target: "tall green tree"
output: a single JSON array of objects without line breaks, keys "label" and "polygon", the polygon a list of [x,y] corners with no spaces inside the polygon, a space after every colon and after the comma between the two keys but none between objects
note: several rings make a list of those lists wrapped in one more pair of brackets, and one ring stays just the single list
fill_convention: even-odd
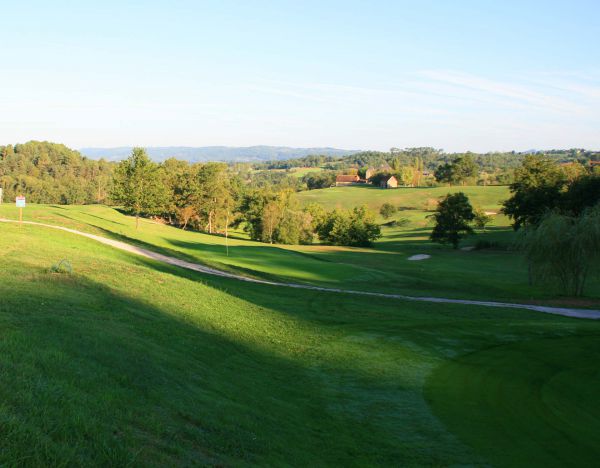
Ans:
[{"label": "tall green tree", "polygon": [[134,148],[131,155],[127,159],[120,162],[115,170],[113,187],[111,197],[114,201],[122,205],[136,216],[136,230],[139,226],[139,217],[143,214],[158,214],[165,205],[167,194],[164,184],[159,172],[159,166],[150,159],[143,148]]},{"label": "tall green tree", "polygon": [[453,168],[452,164],[448,163],[443,164],[438,166],[434,172],[434,176],[437,182],[451,184],[453,183]]},{"label": "tall green tree", "polygon": [[397,177],[401,185],[408,186],[413,185],[414,180],[415,176],[415,169],[411,166],[402,166],[397,173]]},{"label": "tall green tree", "polygon": [[567,183],[564,173],[554,161],[544,157],[530,155],[525,158],[521,166],[515,170],[515,181],[510,185],[511,197],[504,204],[504,213],[514,220],[513,226],[515,230],[525,225],[537,224],[545,213],[560,205],[563,192]]},{"label": "tall green tree", "polygon": [[565,213],[579,215],[586,209],[600,203],[600,173],[596,174],[592,173],[591,174],[577,178],[568,188],[566,192],[563,194],[562,209]]},{"label": "tall green tree", "polygon": [[222,163],[209,163],[202,165],[198,173],[198,182],[200,193],[197,210],[205,223],[205,230],[211,233],[220,232],[224,232],[234,204],[230,180],[226,164]]},{"label": "tall green tree", "polygon": [[456,158],[453,162],[452,177],[453,183],[458,184],[462,184],[464,185],[467,180],[476,177],[478,173],[478,167],[470,153],[468,153],[463,156]]},{"label": "tall green tree", "polygon": [[565,294],[576,296],[583,295],[585,286],[593,267],[600,262],[600,204],[593,208],[588,208],[579,216],[574,217],[554,212],[548,212],[543,216],[538,225],[529,225],[524,231],[521,238],[521,245],[529,264],[530,280],[537,282],[547,282],[557,284]]},{"label": "tall green tree", "polygon": [[467,235],[472,234],[473,230],[469,223],[475,218],[475,214],[468,198],[463,192],[458,192],[454,194],[449,194],[441,200],[435,212],[432,216],[435,220],[435,225],[430,236],[432,241],[444,244],[451,243],[454,249],[458,248],[460,240]]},{"label": "tall green tree", "polygon": [[465,155],[454,158],[451,163],[446,163],[441,165],[435,170],[434,175],[438,182],[447,183],[451,185],[462,184],[464,185],[467,180],[476,177],[478,172],[478,167],[470,153],[465,154]]}]

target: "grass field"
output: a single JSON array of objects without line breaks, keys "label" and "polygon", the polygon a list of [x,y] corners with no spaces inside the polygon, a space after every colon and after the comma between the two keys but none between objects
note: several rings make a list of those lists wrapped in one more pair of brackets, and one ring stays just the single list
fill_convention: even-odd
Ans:
[{"label": "grass field", "polygon": [[[479,239],[497,243],[497,248],[469,251],[455,250],[428,241],[431,224],[424,205],[455,188],[381,190],[369,187],[344,187],[303,192],[298,195],[302,203],[314,201],[328,207],[368,203],[375,210],[386,200],[403,209],[394,215],[396,220],[405,219],[407,224],[383,228],[383,238],[376,242],[373,248],[351,248],[320,245],[300,246],[274,246],[249,241],[241,237],[229,239],[229,255],[226,254],[225,238],[186,231],[144,220],[137,231],[133,219],[111,208],[100,206],[31,206],[25,209],[25,219],[64,225],[142,245],[165,253],[226,270],[239,272],[256,277],[307,283],[325,286],[371,291],[456,298],[486,299],[597,307],[600,303],[600,282],[597,275],[589,281],[584,302],[562,297],[556,289],[541,285],[529,286],[526,265],[520,254],[510,249],[516,237],[504,215],[495,215],[489,229],[465,240],[463,245],[474,245]],[[464,187],[472,202],[483,209],[495,212],[499,210],[501,201],[509,195],[506,187]],[[5,205],[0,208],[0,216],[16,218],[17,214],[13,206]],[[421,253],[429,254],[433,258],[420,262],[407,261],[408,257]]]},{"label": "grass field", "polygon": [[323,170],[321,167],[304,167],[300,168],[294,168],[290,171],[290,175],[294,177],[300,178],[304,176],[309,173],[313,173],[320,172]]},{"label": "grass field", "polygon": [[502,202],[509,197],[509,191],[507,186],[490,186],[484,187],[480,186],[420,188],[381,189],[370,185],[357,186],[337,187],[325,189],[306,191],[299,193],[300,200],[304,203],[316,202],[329,209],[338,208],[350,208],[360,205],[365,204],[370,208],[377,211],[382,204],[387,202],[399,207],[415,210],[424,210],[427,206],[428,199],[432,201],[447,194],[462,191],[468,196],[472,204],[485,210],[498,210]]},{"label": "grass field", "polygon": [[[40,227],[0,224],[0,466],[187,466],[192,465],[345,466],[592,466],[600,456],[600,323],[522,311],[396,301],[277,288],[200,275],[121,252],[88,239]],[[95,230],[115,235],[130,234],[129,219],[102,207],[64,209],[62,222]],[[194,248],[171,245],[176,236],[167,227],[144,223],[138,239],[159,250],[168,248],[190,256]],[[43,221],[60,221],[61,208],[36,207],[26,212]],[[66,257],[75,268],[72,274],[51,273],[51,266]],[[280,256],[306,257],[286,250],[274,249]],[[11,214],[10,207],[2,208],[1,215]]]}]

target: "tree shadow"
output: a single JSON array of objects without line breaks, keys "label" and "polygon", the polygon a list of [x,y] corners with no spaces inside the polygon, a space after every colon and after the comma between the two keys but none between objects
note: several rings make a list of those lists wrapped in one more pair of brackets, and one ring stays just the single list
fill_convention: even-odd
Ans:
[{"label": "tree shadow", "polygon": [[[272,329],[272,321],[256,321],[256,334],[244,332],[234,335],[236,314],[244,314],[244,308],[225,315],[215,308],[213,323],[175,311],[177,301],[158,307],[79,275],[63,276],[40,272],[37,281],[3,295],[0,318],[12,324],[3,334],[3,381],[0,385],[4,408],[12,408],[12,418],[3,434],[3,446],[12,448],[0,457],[4,463],[15,462],[26,455],[31,465],[164,465],[285,464],[291,459],[300,464],[392,464],[413,455],[393,431],[393,399],[401,398],[411,383],[400,384],[403,390],[397,394],[398,376],[376,376],[356,367],[356,362],[340,360],[344,355],[320,356],[319,330],[307,331],[306,342],[294,335],[289,343],[279,342],[288,333],[283,329]],[[266,308],[303,322],[302,317],[307,298],[293,291],[284,302],[273,300],[282,290],[236,282],[239,299],[228,299],[221,291],[232,288],[230,281],[211,277],[206,283],[211,286],[221,307],[247,305],[251,314],[270,313]],[[198,283],[198,274],[137,257],[135,263]],[[319,320],[319,327],[353,321],[336,315]],[[189,285],[192,296],[211,294],[206,287]],[[425,406],[419,391],[411,397]],[[132,279],[129,287],[136,288],[136,280]],[[389,393],[384,402],[381,391]],[[385,348],[398,345],[381,343]]]}]

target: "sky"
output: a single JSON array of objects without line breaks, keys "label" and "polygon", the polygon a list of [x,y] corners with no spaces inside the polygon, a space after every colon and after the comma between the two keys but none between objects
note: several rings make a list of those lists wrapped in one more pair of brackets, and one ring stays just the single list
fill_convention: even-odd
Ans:
[{"label": "sky", "polygon": [[0,49],[0,144],[45,140],[64,143],[71,147],[265,145],[387,150],[391,147],[431,146],[449,151],[481,151],[573,148],[600,149],[600,1],[504,0],[288,1],[226,0],[204,1],[10,1],[0,0],[2,31]]}]

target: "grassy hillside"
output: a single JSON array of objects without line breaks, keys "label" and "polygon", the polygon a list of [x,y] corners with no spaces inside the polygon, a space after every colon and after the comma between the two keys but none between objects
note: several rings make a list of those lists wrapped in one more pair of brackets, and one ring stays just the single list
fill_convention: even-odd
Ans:
[{"label": "grassy hillside", "polygon": [[[426,466],[467,465],[590,466],[599,458],[600,323],[521,311],[447,305],[421,304],[278,288],[204,276],[118,251],[84,238],[39,227],[0,224],[0,401],[0,464],[30,466],[126,466],[248,465],[353,466]],[[63,222],[84,225],[73,218],[88,218],[126,230],[126,218],[95,206],[89,210],[64,209]],[[51,273],[50,266],[67,257],[75,268],[72,274]],[[175,238],[166,227],[158,226],[145,238],[165,239],[156,249]],[[35,209],[36,216],[56,220],[61,209]],[[281,255],[300,255],[278,250]]]},{"label": "grassy hillside", "polygon": [[298,196],[303,203],[316,202],[329,209],[338,208],[349,208],[364,204],[377,211],[383,203],[390,203],[398,207],[420,210],[426,209],[428,204],[447,194],[462,191],[468,196],[474,206],[478,206],[485,210],[498,210],[502,202],[509,197],[509,191],[507,186],[481,186],[418,188],[381,189],[370,185],[338,187],[301,192]]},{"label": "grassy hillside", "polygon": [[[314,200],[329,206],[371,203],[374,209],[387,200],[402,208],[392,219],[406,221],[395,226],[383,228],[383,238],[376,242],[373,248],[351,248],[320,245],[302,246],[276,246],[249,241],[242,236],[229,239],[229,256],[223,237],[185,231],[145,220],[137,231],[133,219],[111,208],[100,206],[30,206],[25,209],[25,219],[59,224],[139,244],[169,254],[226,270],[240,272],[250,276],[361,290],[429,296],[566,304],[597,307],[600,303],[600,283],[595,276],[589,281],[584,302],[560,297],[554,288],[529,285],[526,265],[519,253],[511,250],[515,237],[506,217],[496,214],[488,230],[465,240],[463,246],[474,246],[479,239],[495,244],[495,248],[470,251],[457,250],[428,241],[431,224],[423,205],[447,192],[449,188],[383,190],[366,187],[347,187],[299,193],[302,201]],[[473,203],[488,211],[497,211],[501,200],[508,195],[506,187],[464,187]],[[17,213],[13,205],[0,206],[0,216],[15,218]],[[407,260],[411,255],[430,254],[430,259],[418,262]]]},{"label": "grassy hillside", "polygon": [[290,171],[290,175],[295,176],[293,177],[301,178],[310,173],[314,173],[321,172],[323,169],[320,167],[303,167],[299,168],[295,168]]}]

